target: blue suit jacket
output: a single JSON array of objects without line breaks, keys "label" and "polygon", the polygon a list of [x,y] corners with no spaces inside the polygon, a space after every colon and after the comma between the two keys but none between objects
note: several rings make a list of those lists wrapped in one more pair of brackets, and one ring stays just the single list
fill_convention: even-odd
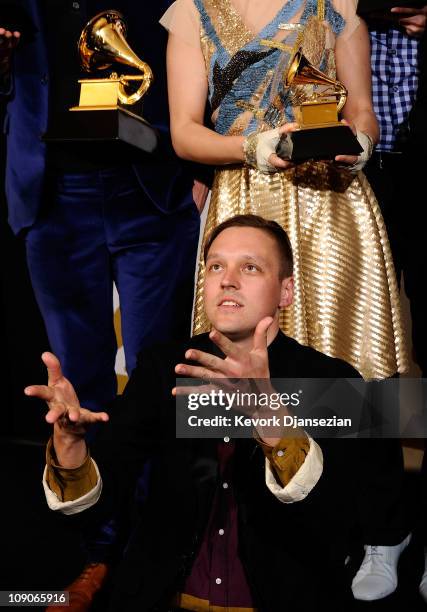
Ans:
[{"label": "blue suit jacket", "polygon": [[[7,143],[6,190],[9,209],[9,222],[15,234],[35,223],[43,198],[46,164],[46,146],[41,139],[48,126],[49,74],[48,54],[40,9],[40,0],[21,0],[21,4],[34,24],[35,34],[17,48],[15,52],[12,85],[6,116],[5,128]],[[157,22],[171,2],[166,0],[144,3],[143,10],[139,2],[118,0],[112,3],[98,0],[99,10],[110,8],[110,4],[123,12],[129,27],[128,37],[135,52],[152,66],[155,77],[154,83],[144,100],[144,117],[160,130],[163,160],[134,165],[141,185],[148,196],[161,211],[168,213],[193,205],[191,192],[195,168],[177,159],[172,150],[169,134],[165,66],[165,49],[167,34]]]}]

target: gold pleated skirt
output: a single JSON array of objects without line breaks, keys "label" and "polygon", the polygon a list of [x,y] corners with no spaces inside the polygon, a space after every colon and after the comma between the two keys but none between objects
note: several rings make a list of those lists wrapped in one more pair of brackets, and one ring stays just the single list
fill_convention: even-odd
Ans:
[{"label": "gold pleated skirt", "polygon": [[[331,356],[346,360],[366,379],[389,377],[397,372],[404,373],[408,368],[398,289],[388,238],[379,206],[367,180],[361,172],[355,176],[327,162],[307,162],[288,171],[267,175],[248,167],[229,167],[217,170],[203,240],[216,225],[236,214],[253,213],[278,222],[286,229],[293,247],[295,292],[293,305],[282,312],[280,324],[285,333],[299,342]],[[203,306],[204,265],[201,254],[195,302],[194,334],[210,330]]]}]

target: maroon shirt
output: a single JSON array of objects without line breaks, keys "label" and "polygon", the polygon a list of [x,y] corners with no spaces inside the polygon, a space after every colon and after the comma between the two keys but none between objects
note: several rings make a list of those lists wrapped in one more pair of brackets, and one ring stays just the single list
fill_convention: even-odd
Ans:
[{"label": "maroon shirt", "polygon": [[234,442],[220,442],[218,445],[219,479],[215,494],[211,513],[201,546],[183,590],[184,594],[210,601],[211,606],[254,608],[254,605],[246,575],[238,553],[238,511],[233,489],[232,475],[234,447]]}]

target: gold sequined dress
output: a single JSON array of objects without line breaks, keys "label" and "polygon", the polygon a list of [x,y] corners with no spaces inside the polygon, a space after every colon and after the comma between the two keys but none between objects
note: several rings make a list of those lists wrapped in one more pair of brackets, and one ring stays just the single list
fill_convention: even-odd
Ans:
[{"label": "gold sequined dress", "polygon": [[[380,209],[368,182],[361,171],[355,176],[331,163],[309,161],[290,170],[267,175],[243,165],[222,167],[216,170],[204,237],[219,223],[236,214],[253,213],[277,221],[286,229],[292,244],[294,255],[295,296],[293,305],[281,313],[281,327],[287,335],[328,355],[340,358],[350,363],[366,378],[384,378],[407,369],[398,290],[388,239]],[[291,0],[279,4],[278,13],[254,36],[232,0],[191,0],[193,13],[198,15],[200,43],[209,82],[209,95],[216,131],[222,134],[247,134],[260,129],[269,129],[278,123],[273,102],[280,95],[284,110],[278,124],[293,119],[292,101],[301,91],[285,89],[279,77],[296,48],[301,47],[310,62],[335,78],[334,44],[337,36],[349,36],[358,26],[354,0]],[[204,263],[201,259],[195,301],[194,334],[206,331],[210,328],[203,309]],[[261,39],[279,40],[287,46],[285,51],[266,47],[260,44]],[[185,3],[189,0],[178,0],[177,5]]]}]

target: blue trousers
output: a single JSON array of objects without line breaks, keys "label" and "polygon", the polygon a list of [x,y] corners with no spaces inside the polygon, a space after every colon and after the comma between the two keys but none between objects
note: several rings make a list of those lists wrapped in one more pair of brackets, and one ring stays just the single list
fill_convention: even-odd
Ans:
[{"label": "blue trousers", "polygon": [[152,343],[173,338],[189,338],[196,254],[199,230],[199,214],[194,204],[168,214],[159,210],[142,189],[131,166],[79,174],[59,175],[49,181],[44,211],[26,236],[27,259],[34,292],[44,320],[52,350],[60,358],[65,376],[73,383],[83,406],[93,410],[101,410],[115,397],[117,388],[114,368],[117,347],[113,323],[113,280],[117,286],[120,302],[123,341],[128,374],[135,368],[138,352]]}]

